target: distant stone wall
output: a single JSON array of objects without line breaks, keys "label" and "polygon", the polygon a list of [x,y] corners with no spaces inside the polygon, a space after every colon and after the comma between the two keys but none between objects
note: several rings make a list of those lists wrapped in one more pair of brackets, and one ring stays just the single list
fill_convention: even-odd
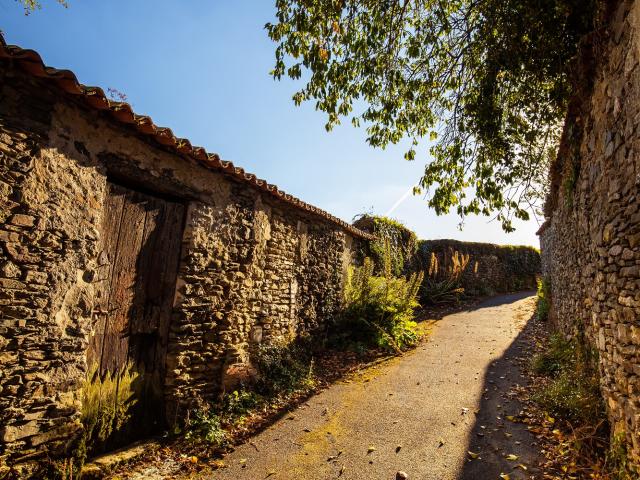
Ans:
[{"label": "distant stone wall", "polygon": [[[640,138],[638,132],[640,116],[640,1],[609,2],[614,6],[602,29],[584,41],[583,56],[578,63],[582,87],[572,104],[559,155],[552,169],[552,189],[546,208],[548,220],[540,231],[544,275],[551,284],[551,317],[556,326],[567,335],[582,339],[598,351],[602,391],[615,434],[623,436],[635,461],[640,465]],[[587,81],[594,77],[593,85]]]},{"label": "distant stone wall", "polygon": [[199,399],[209,400],[241,378],[250,368],[248,353],[252,344],[277,340],[291,341],[304,333],[319,333],[341,306],[344,276],[361,239],[333,222],[293,206],[180,155],[168,151],[67,95],[2,60],[0,67],[0,473],[3,464],[36,459],[43,450],[53,454],[65,452],[80,429],[81,387],[87,373],[87,348],[96,331],[97,282],[104,280],[105,261],[100,249],[107,181],[114,181],[183,201],[187,207],[176,291],[169,329],[164,390],[168,420],[184,418],[186,409]]},{"label": "distant stone wall", "polygon": [[[425,271],[425,281],[429,281],[429,272],[433,275],[441,274],[447,270],[451,264],[451,258],[456,252],[468,258],[468,264],[460,278],[461,286],[469,296],[487,295],[536,288],[536,279],[541,270],[540,252],[531,246],[505,246],[486,243],[466,242],[446,239],[432,240],[418,240],[415,233],[403,225],[389,218],[364,215],[353,224],[359,228],[376,236],[376,241],[362,243],[362,255],[372,257],[378,274],[382,273],[385,245],[390,253],[393,274],[407,274],[417,271]],[[432,255],[435,255],[437,271],[433,271]]]},{"label": "distant stone wall", "polygon": [[488,295],[536,288],[536,278],[540,271],[540,254],[535,248],[527,246],[505,246],[485,243],[467,242],[445,239],[420,241],[414,262],[414,267],[428,272],[432,254],[436,256],[440,268],[447,265],[451,262],[451,257],[455,252],[468,257],[468,264],[461,276],[460,282],[467,296]]}]

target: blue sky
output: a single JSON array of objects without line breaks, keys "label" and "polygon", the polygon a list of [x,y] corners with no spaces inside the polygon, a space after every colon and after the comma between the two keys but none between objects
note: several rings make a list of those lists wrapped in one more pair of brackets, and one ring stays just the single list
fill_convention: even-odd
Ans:
[{"label": "blue sky", "polygon": [[[347,221],[363,210],[385,215],[421,176],[428,153],[421,151],[413,163],[402,159],[404,149],[398,146],[384,150],[373,149],[366,144],[364,130],[352,128],[349,122],[330,133],[324,131],[325,116],[310,105],[295,107],[290,99],[297,86],[291,81],[274,82],[268,74],[273,65],[274,47],[263,28],[274,14],[274,0],[210,1],[132,0],[126,1],[70,0],[67,10],[51,0],[42,0],[43,8],[26,17],[17,2],[7,1],[0,2],[0,26],[8,43],[38,51],[48,65],[72,70],[83,84],[114,88],[126,94],[135,111],[152,117],[157,125],[170,127],[174,132],[277,185],[282,189]],[[505,234],[498,223],[483,217],[468,218],[462,231],[458,229],[459,218],[454,214],[439,217],[429,210],[422,198],[409,195],[390,215],[416,231],[420,238],[453,238],[470,241],[538,245],[536,221],[518,222],[516,233]]]}]

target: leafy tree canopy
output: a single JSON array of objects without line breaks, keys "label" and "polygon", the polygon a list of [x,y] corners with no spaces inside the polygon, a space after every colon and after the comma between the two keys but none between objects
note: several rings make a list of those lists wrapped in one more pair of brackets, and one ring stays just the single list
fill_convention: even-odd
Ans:
[{"label": "leafy tree canopy", "polygon": [[314,99],[317,109],[327,113],[327,131],[348,117],[355,126],[365,125],[370,145],[383,148],[408,138],[412,145],[404,157],[413,161],[421,139],[431,140],[430,157],[416,191],[426,191],[429,205],[440,215],[454,207],[462,218],[469,214],[496,215],[506,232],[513,230],[512,218],[528,219],[543,196],[548,162],[554,154],[571,90],[568,65],[576,52],[579,39],[592,28],[596,0],[276,0],[277,22],[265,25],[270,37],[277,45],[274,78],[304,79],[306,85],[292,97],[296,104]]},{"label": "leafy tree canopy", "polygon": [[[29,14],[37,9],[41,9],[41,3],[37,0],[16,0],[24,9],[25,16]],[[67,8],[67,4],[66,0],[56,0],[57,2]]]}]

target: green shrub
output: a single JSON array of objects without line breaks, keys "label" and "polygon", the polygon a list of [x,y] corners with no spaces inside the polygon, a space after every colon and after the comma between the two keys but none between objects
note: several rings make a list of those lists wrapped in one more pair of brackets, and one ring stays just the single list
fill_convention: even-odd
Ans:
[{"label": "green shrub", "polygon": [[313,359],[311,346],[303,343],[282,343],[278,342],[259,345],[252,353],[252,362],[258,373],[258,379],[256,385],[256,390],[260,395],[273,396],[283,393],[289,393],[296,390],[313,388],[315,384],[313,369]]},{"label": "green shrub", "polygon": [[223,417],[231,419],[240,418],[244,416],[259,405],[262,400],[261,396],[258,394],[249,390],[241,389],[240,391],[236,390],[223,396],[221,410]]},{"label": "green shrub", "polygon": [[575,161],[571,161],[565,168],[566,172],[564,174],[563,186],[565,201],[566,206],[571,210],[573,209],[573,198],[577,181],[579,177],[580,171],[580,164]]},{"label": "green shrub", "polygon": [[638,478],[627,452],[625,434],[622,432],[609,436],[610,428],[600,390],[597,368],[598,360],[597,351],[587,346],[583,338],[566,339],[561,334],[552,334],[547,349],[533,358],[531,366],[533,370],[548,377],[537,389],[532,398],[545,412],[566,424],[567,438],[559,447],[562,455],[568,447],[572,453],[572,458],[583,464],[584,472],[591,469],[598,474],[589,477],[613,480],[630,480]]},{"label": "green shrub", "polygon": [[185,439],[198,439],[206,442],[213,446],[218,447],[225,445],[228,440],[227,433],[222,426],[221,420],[218,414],[210,406],[206,405],[192,411],[190,416],[186,424],[186,430]]},{"label": "green shrub", "polygon": [[547,279],[537,279],[537,316],[539,320],[544,321],[548,320],[549,312],[551,307],[551,303],[550,284]]},{"label": "green shrub", "polygon": [[387,244],[384,259],[383,276],[374,276],[374,263],[367,257],[361,267],[350,267],[345,287],[345,308],[338,329],[343,339],[350,343],[381,347],[387,350],[399,351],[415,344],[419,337],[413,311],[418,307],[417,294],[423,279],[423,273],[414,273],[407,277],[392,277],[393,269]]}]

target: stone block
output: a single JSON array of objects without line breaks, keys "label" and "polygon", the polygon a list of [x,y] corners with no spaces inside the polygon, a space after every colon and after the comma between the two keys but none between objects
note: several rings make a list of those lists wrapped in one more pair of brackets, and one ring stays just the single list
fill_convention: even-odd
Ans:
[{"label": "stone block", "polygon": [[1,288],[12,289],[25,289],[26,287],[27,286],[23,283],[19,281],[14,279],[0,278],[0,286]]},{"label": "stone block", "polygon": [[33,227],[35,224],[36,218],[30,215],[18,214],[14,214],[9,221],[12,225],[27,227]]},{"label": "stone block", "polygon": [[18,440],[38,434],[41,430],[37,421],[28,421],[30,422],[19,423],[8,425],[0,429],[0,439],[6,443],[14,442]]},{"label": "stone block", "polygon": [[0,267],[0,274],[7,278],[16,278],[21,275],[21,271],[19,267],[10,261],[5,261]]}]

